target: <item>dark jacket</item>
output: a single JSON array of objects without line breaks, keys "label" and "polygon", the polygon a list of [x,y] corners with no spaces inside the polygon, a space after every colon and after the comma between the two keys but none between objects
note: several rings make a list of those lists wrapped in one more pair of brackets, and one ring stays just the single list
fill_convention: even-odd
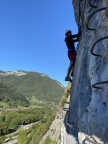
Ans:
[{"label": "dark jacket", "polygon": [[79,41],[80,34],[78,33],[79,34],[72,35],[68,37],[65,38],[65,40],[68,50],[68,52],[75,51],[75,47],[74,43]]}]

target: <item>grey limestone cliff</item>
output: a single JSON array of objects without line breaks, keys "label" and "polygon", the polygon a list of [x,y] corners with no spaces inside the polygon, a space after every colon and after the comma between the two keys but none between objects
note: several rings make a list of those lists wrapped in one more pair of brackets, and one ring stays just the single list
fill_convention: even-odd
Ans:
[{"label": "grey limestone cliff", "polygon": [[[78,25],[79,28],[81,28],[81,35],[80,39],[79,46],[75,68],[73,81],[72,85],[71,96],[71,100],[69,118],[69,122],[74,129],[74,133],[79,136],[78,137],[78,142],[76,139],[76,142],[72,142],[72,144],[76,143],[85,144],[108,144],[108,7],[108,0],[73,0],[73,4],[74,8],[76,21]],[[73,135],[72,129],[73,128],[69,128],[69,132]]]}]

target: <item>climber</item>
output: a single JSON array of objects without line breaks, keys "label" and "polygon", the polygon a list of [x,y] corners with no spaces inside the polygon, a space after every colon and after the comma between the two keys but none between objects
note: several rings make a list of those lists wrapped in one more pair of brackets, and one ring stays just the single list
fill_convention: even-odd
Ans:
[{"label": "climber", "polygon": [[65,81],[72,81],[70,76],[70,72],[72,77],[73,76],[74,66],[76,58],[76,54],[75,45],[74,46],[75,42],[78,42],[79,40],[80,34],[80,30],[78,34],[72,35],[72,33],[69,29],[65,34],[66,37],[65,38],[66,45],[68,49],[68,57],[70,61],[70,64],[68,70],[67,76],[65,77]]}]

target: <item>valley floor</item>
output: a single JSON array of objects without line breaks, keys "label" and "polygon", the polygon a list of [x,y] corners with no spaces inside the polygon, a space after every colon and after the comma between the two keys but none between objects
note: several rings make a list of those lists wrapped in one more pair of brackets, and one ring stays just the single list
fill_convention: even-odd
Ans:
[{"label": "valley floor", "polygon": [[18,142],[17,137],[18,139],[18,134],[20,131],[21,130],[27,130],[34,125],[40,122],[40,121],[26,125],[23,125],[15,132],[11,134],[6,135],[7,138],[5,140],[3,144],[17,144]]}]

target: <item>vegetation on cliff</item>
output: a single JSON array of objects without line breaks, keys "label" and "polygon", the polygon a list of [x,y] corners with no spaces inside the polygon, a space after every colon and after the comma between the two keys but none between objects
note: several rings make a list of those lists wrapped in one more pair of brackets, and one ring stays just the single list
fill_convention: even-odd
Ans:
[{"label": "vegetation on cliff", "polygon": [[51,140],[48,136],[47,138],[43,144],[56,144],[56,142]]},{"label": "vegetation on cliff", "polygon": [[67,102],[68,97],[70,94],[70,92],[72,84],[70,82],[66,88],[65,87],[64,95],[61,99],[60,103],[60,107],[64,107],[65,102]]}]

